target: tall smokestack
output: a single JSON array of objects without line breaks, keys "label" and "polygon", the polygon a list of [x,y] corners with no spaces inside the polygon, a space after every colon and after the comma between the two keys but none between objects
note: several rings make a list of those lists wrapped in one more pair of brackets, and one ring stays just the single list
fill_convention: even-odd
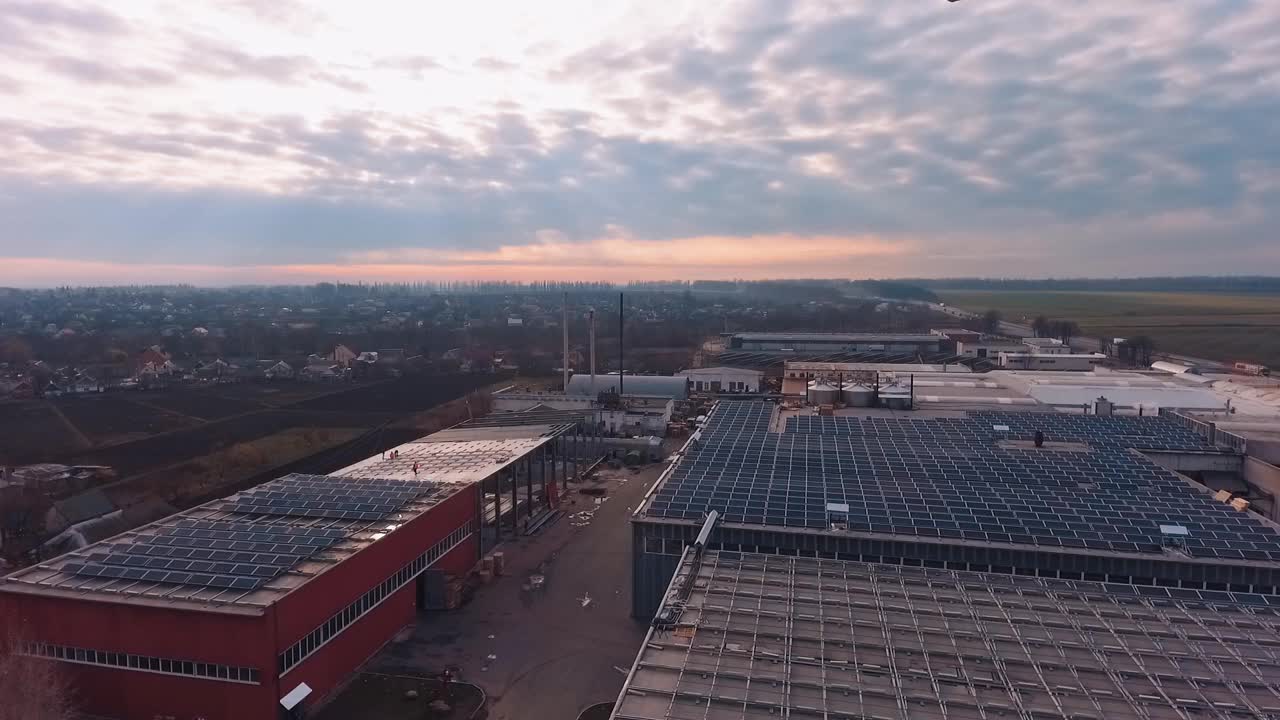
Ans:
[{"label": "tall smokestack", "polygon": [[563,376],[563,389],[567,392],[569,380],[569,336],[567,306],[568,299],[567,292],[563,293],[562,316],[563,344],[562,366]]},{"label": "tall smokestack", "polygon": [[590,384],[589,389],[591,397],[595,397],[596,356],[595,355],[595,311],[593,307],[588,310],[589,324],[589,353],[590,375]]},{"label": "tall smokestack", "polygon": [[625,373],[624,332],[624,295],[620,291],[619,296],[619,396],[623,396],[623,377]]}]

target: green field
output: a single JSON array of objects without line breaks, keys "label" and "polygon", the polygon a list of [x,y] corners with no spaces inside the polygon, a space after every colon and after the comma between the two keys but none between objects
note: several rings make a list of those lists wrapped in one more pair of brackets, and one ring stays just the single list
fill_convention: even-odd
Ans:
[{"label": "green field", "polygon": [[1239,295],[1208,293],[1108,292],[1048,292],[958,290],[938,292],[943,303],[979,312],[994,308],[1002,312],[1006,321],[1027,324],[1037,315],[1044,314],[1052,319],[1073,320],[1091,337],[1130,337],[1144,334],[1154,338],[1159,350],[1228,362],[1243,361],[1264,363],[1272,367],[1280,366],[1280,295],[1255,294]]}]

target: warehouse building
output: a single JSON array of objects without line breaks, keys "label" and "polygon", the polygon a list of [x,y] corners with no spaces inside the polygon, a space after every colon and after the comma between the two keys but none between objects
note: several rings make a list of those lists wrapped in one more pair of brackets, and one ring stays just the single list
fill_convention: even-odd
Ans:
[{"label": "warehouse building", "polygon": [[1080,353],[998,352],[999,365],[1002,369],[1015,370],[1087,372],[1103,365],[1107,357],[1100,353]]},{"label": "warehouse building", "polygon": [[570,379],[566,394],[595,397],[601,393],[620,394],[625,397],[635,396],[661,397],[676,400],[688,399],[688,379],[681,376],[620,375],[616,374],[596,375],[576,374]]},{"label": "warehouse building", "polygon": [[[779,407],[762,401],[721,401],[633,514],[633,616],[651,619],[684,551],[712,509],[724,517],[711,539],[711,549],[887,563],[919,567],[1175,588],[1280,595],[1280,527],[1216,500],[1207,489],[1158,466],[1139,451],[1158,451],[1166,461],[1169,457],[1206,458],[1235,452],[1214,446],[1191,430],[1162,417],[1072,415],[1040,412],[970,412],[961,417],[825,417],[801,414],[783,418]],[[1046,439],[1040,447],[1033,442],[1038,431]]]},{"label": "warehouse building", "polygon": [[692,390],[696,392],[725,393],[759,393],[761,389],[761,382],[764,375],[763,371],[746,368],[724,367],[690,368],[676,374],[687,379]]},{"label": "warehouse building", "polygon": [[946,570],[908,566],[689,548],[667,592],[660,620],[650,629],[615,705],[614,720],[833,718],[972,720],[1014,719],[1133,720],[1266,720],[1280,715],[1280,618],[1274,596]]},{"label": "warehouse building", "polygon": [[728,346],[734,350],[763,351],[798,351],[857,352],[867,351],[888,352],[938,353],[946,338],[940,335],[928,334],[844,333],[748,333],[730,335]]},{"label": "warehouse building", "polygon": [[267,720],[315,706],[423,609],[430,607],[443,573],[464,574],[506,533],[519,532],[544,509],[556,505],[566,478],[584,468],[592,446],[582,414],[546,413],[500,423],[485,418],[409,443],[330,475],[293,475],[199,506],[0,579],[0,626],[21,636],[27,654],[63,663],[70,672],[80,709],[94,716],[123,719],[156,717]]}]

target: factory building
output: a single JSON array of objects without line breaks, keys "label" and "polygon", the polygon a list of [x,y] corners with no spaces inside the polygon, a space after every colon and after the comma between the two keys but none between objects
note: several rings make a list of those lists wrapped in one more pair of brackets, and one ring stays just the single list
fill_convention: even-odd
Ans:
[{"label": "factory building", "polygon": [[518,532],[543,511],[557,505],[565,481],[592,457],[594,421],[572,413],[535,413],[519,421],[482,419],[408,443],[329,475],[291,475],[197,507],[0,578],[0,629],[21,637],[23,653],[65,665],[82,711],[104,718],[226,718],[268,720],[311,709],[432,602],[444,574],[464,574],[505,535]]},{"label": "factory building", "polygon": [[1098,353],[1087,353],[1075,354],[1071,353],[1013,352],[999,352],[999,366],[1004,370],[1062,371],[1086,372],[1102,365],[1106,359],[1105,355]]},{"label": "factory building", "polygon": [[794,415],[768,402],[721,400],[633,514],[633,615],[642,619],[652,618],[682,556],[712,509],[724,518],[709,540],[712,550],[790,555],[929,568],[1191,590],[1230,591],[1280,597],[1280,526],[1219,501],[1205,488],[1161,467],[1141,453],[1158,452],[1163,458],[1234,458],[1236,451],[1215,446],[1199,434],[1164,417],[1074,415],[1039,412],[972,411],[961,417],[818,416],[797,411]]},{"label": "factory building", "polygon": [[800,556],[691,548],[681,554],[660,615],[648,633],[615,704],[613,720],[828,718],[943,720],[1084,720],[1266,720],[1280,714],[1280,617],[1273,608],[1275,596],[938,569]]},{"label": "factory building", "polygon": [[1071,353],[1071,348],[1060,340],[1056,338],[1040,337],[1031,337],[1027,338],[1022,338],[1021,343],[1024,347],[1023,352],[1035,354],[1067,354]]},{"label": "factory building", "polygon": [[688,379],[690,389],[695,392],[724,393],[759,393],[764,372],[755,369],[728,367],[710,367],[684,370],[676,374]]},{"label": "factory building", "polygon": [[619,375],[613,374],[592,376],[584,374],[576,374],[570,379],[566,394],[594,397],[601,393],[620,394],[624,397],[633,396],[661,397],[676,400],[684,400],[688,398],[688,379],[680,376]]},{"label": "factory building", "polygon": [[947,338],[933,334],[838,333],[837,333],[740,333],[730,336],[728,345],[730,349],[751,351],[842,352],[854,352],[873,351],[882,352],[937,353]]}]

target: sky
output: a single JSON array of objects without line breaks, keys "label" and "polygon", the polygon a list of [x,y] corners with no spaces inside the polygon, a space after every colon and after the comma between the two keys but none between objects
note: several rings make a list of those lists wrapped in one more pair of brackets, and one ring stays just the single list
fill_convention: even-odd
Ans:
[{"label": "sky", "polygon": [[0,286],[187,282],[199,285],[333,281],[588,280],[821,277],[1038,277],[1280,273],[1280,3],[1273,0],[901,0],[626,2],[591,0],[425,2],[264,0],[172,1],[0,0]]}]

